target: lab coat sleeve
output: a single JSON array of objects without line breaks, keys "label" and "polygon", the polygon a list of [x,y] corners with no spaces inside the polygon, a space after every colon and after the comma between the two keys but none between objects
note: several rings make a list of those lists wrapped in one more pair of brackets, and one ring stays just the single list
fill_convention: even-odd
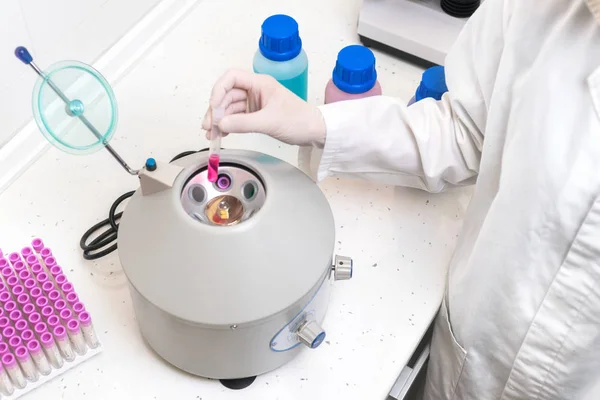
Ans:
[{"label": "lab coat sleeve", "polygon": [[494,86],[503,48],[503,32],[507,23],[505,7],[508,0],[487,0],[469,20],[446,59],[446,82],[449,90],[440,101],[425,99],[408,107],[397,99],[381,96],[329,104],[320,107],[327,127],[327,135],[318,172],[318,180],[335,175],[349,175],[389,184],[419,188],[432,192],[439,192],[450,186],[464,185],[473,183],[478,173],[488,109]]}]

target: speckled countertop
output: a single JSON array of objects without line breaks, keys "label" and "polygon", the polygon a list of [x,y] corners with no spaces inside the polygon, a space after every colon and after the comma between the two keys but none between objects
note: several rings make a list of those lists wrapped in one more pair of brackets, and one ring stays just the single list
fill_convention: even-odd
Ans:
[{"label": "speckled countertop", "polygon": [[[105,151],[84,157],[69,156],[51,148],[0,197],[0,248],[19,249],[34,236],[41,236],[53,250],[94,317],[96,328],[104,345],[104,352],[24,397],[28,399],[245,399],[384,399],[435,314],[443,292],[446,270],[470,195],[468,188],[437,195],[407,189],[332,178],[320,184],[333,209],[337,226],[338,252],[354,257],[355,273],[352,280],[335,284],[329,310],[324,326],[328,332],[328,341],[316,351],[303,351],[296,360],[273,372],[259,377],[253,385],[241,392],[229,391],[216,382],[197,378],[178,371],[158,358],[144,343],[136,325],[126,283],[116,253],[94,263],[82,260],[78,245],[81,234],[95,222],[105,218],[115,197],[136,187],[136,178],[125,175]],[[281,12],[291,14],[299,21],[303,42],[310,60],[309,101],[320,104],[338,49],[356,41],[356,24],[360,0],[307,0],[300,2],[267,0],[262,2],[204,0],[115,87],[120,113],[119,128],[112,143],[131,165],[140,165],[149,156],[165,161],[181,151],[205,147],[206,142],[200,131],[200,121],[205,109],[212,84],[227,67],[250,68],[262,20],[268,15]],[[421,69],[377,52],[379,78],[385,94],[409,100],[418,82]],[[259,150],[296,164],[297,149],[257,134],[224,138],[224,147]]]}]

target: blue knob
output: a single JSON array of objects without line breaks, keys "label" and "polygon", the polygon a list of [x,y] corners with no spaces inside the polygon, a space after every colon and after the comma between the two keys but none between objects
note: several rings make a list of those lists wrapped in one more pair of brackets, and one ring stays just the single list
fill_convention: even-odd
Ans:
[{"label": "blue knob", "polygon": [[315,349],[320,346],[323,342],[326,336],[326,332],[322,332],[317,335],[317,336],[313,341],[311,344],[311,348],[314,349]]},{"label": "blue knob", "polygon": [[20,46],[16,48],[14,53],[17,58],[25,64],[28,65],[34,60],[28,50],[24,47]]},{"label": "blue knob", "polygon": [[152,171],[156,170],[157,166],[156,160],[153,158],[148,158],[146,161],[146,162],[145,166],[148,171]]}]

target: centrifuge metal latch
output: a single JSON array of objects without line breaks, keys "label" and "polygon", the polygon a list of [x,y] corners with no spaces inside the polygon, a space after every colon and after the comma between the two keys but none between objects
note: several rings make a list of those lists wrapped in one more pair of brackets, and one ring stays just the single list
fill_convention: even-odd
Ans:
[{"label": "centrifuge metal latch", "polygon": [[353,266],[353,262],[351,258],[344,256],[336,255],[334,259],[334,264],[332,267],[334,274],[334,280],[347,280],[352,278]]},{"label": "centrifuge metal latch", "polygon": [[302,324],[297,330],[297,334],[300,341],[305,345],[310,348],[314,349],[318,347],[324,340],[326,335],[324,330],[314,321],[307,321]]}]

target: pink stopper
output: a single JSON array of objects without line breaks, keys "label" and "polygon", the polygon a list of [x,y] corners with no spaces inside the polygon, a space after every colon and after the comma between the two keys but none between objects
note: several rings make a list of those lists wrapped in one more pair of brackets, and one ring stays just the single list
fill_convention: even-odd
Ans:
[{"label": "pink stopper", "polygon": [[0,302],[4,303],[4,304],[10,301],[11,297],[10,293],[6,291],[0,293]]},{"label": "pink stopper", "polygon": [[43,272],[43,267],[38,263],[36,263],[31,266],[31,272],[35,275],[39,274],[39,273]]},{"label": "pink stopper", "polygon": [[28,294],[23,293],[17,297],[17,303],[22,307],[23,307],[29,303],[30,303],[30,298]]},{"label": "pink stopper", "polygon": [[44,244],[42,240],[39,238],[35,238],[32,242],[32,246],[35,252],[38,253],[44,248]]},{"label": "pink stopper", "polygon": [[32,299],[36,300],[43,295],[42,291],[43,290],[38,287],[33,287],[35,288],[31,289],[30,294],[32,298]]},{"label": "pink stopper", "polygon": [[17,306],[15,302],[11,300],[12,301],[7,301],[4,305],[5,312],[9,313],[13,311],[17,308]]},{"label": "pink stopper", "polygon": [[47,282],[49,278],[47,274],[44,272],[40,272],[40,273],[36,275],[37,280],[42,284],[45,282]]},{"label": "pink stopper", "polygon": [[43,283],[42,288],[44,291],[44,292],[48,293],[55,289],[54,285],[51,281],[47,281]]},{"label": "pink stopper", "polygon": [[43,248],[40,252],[40,254],[42,257],[44,259],[51,256],[52,254],[51,250],[48,248]]},{"label": "pink stopper", "polygon": [[34,338],[34,334],[32,330],[28,329],[25,329],[21,334],[21,337],[26,343]]},{"label": "pink stopper", "polygon": [[50,268],[50,274],[55,278],[59,275],[63,273],[61,267],[57,265],[56,265]]},{"label": "pink stopper", "polygon": [[2,330],[10,326],[10,321],[8,317],[4,316],[2,317],[0,317],[0,329],[2,329]]},{"label": "pink stopper", "polygon": [[22,333],[24,331],[28,328],[28,322],[21,318],[15,324],[15,326],[16,330]]},{"label": "pink stopper", "polygon": [[33,252],[31,248],[29,247],[24,247],[21,251],[21,255],[24,257],[28,257],[28,256],[33,254]]},{"label": "pink stopper", "polygon": [[9,255],[9,259],[10,263],[14,265],[14,263],[20,260],[20,256],[19,253],[14,252]]},{"label": "pink stopper", "polygon": [[53,329],[53,331],[54,337],[58,340],[65,339],[67,334],[66,331],[66,329],[62,326],[60,325]]},{"label": "pink stopper", "polygon": [[36,334],[40,335],[47,331],[47,326],[44,322],[40,322],[36,324],[34,330]]},{"label": "pink stopper", "polygon": [[49,318],[54,312],[54,310],[52,306],[46,306],[42,308],[41,313],[44,318],[45,319]]},{"label": "pink stopper", "polygon": [[77,294],[73,292],[71,292],[67,294],[66,298],[68,303],[72,305],[78,302],[79,300]]},{"label": "pink stopper", "polygon": [[63,274],[59,274],[59,275],[55,277],[56,284],[60,287],[61,286],[68,281],[65,275]]},{"label": "pink stopper", "polygon": [[6,279],[9,277],[14,275],[14,270],[10,267],[4,267],[1,271],[2,276]]},{"label": "pink stopper", "polygon": [[40,336],[40,340],[42,344],[45,348],[49,348],[53,346],[55,342],[54,343],[54,339],[51,333],[49,332],[45,332]]},{"label": "pink stopper", "polygon": [[12,291],[13,295],[18,297],[20,295],[24,293],[25,291],[24,287],[21,285],[15,285],[12,289]]},{"label": "pink stopper", "polygon": [[11,348],[14,349],[22,345],[22,339],[18,336],[13,336],[9,339],[8,343]]},{"label": "pink stopper", "polygon": [[51,315],[47,320],[47,322],[51,330],[54,330],[52,329],[60,324],[60,320],[58,316],[54,315]]},{"label": "pink stopper", "polygon": [[0,282],[0,292],[3,292],[7,290],[7,289],[3,282]]},{"label": "pink stopper", "polygon": [[41,316],[39,313],[35,312],[29,315],[29,321],[33,326],[41,321]]},{"label": "pink stopper", "polygon": [[2,364],[6,367],[10,368],[16,365],[16,360],[12,353],[8,353],[2,356]]},{"label": "pink stopper", "polygon": [[73,286],[70,282],[67,282],[61,285],[61,290],[66,294],[70,293],[74,291],[74,287]]},{"label": "pink stopper", "polygon": [[89,313],[84,311],[85,312],[83,312],[79,314],[79,320],[82,326],[86,327],[91,325],[91,318]]},{"label": "pink stopper", "polygon": [[26,347],[21,345],[15,349],[15,354],[18,360],[20,361],[24,361],[28,359],[29,357],[29,353]]},{"label": "pink stopper", "polygon": [[50,268],[56,265],[56,260],[54,257],[50,256],[51,257],[45,257],[44,260],[45,263],[48,268]]},{"label": "pink stopper", "polygon": [[36,308],[35,307],[32,303],[29,303],[23,306],[23,311],[28,317],[31,313],[35,312]]},{"label": "pink stopper", "polygon": [[3,342],[1,343],[0,344],[0,356],[2,356],[10,352],[10,348],[7,343]]},{"label": "pink stopper", "polygon": [[41,353],[41,348],[40,343],[36,340],[31,340],[27,342],[27,347],[28,351],[32,354],[38,354],[40,351]]},{"label": "pink stopper", "polygon": [[0,270],[4,268],[9,266],[9,262],[4,258],[0,256]]},{"label": "pink stopper", "polygon": [[31,267],[37,263],[38,263],[38,260],[37,256],[33,255],[30,255],[25,259],[28,265]]},{"label": "pink stopper", "polygon": [[[82,302],[77,302],[72,305],[72,307],[73,311],[77,314],[79,314],[84,311],[85,311],[85,307]],[[56,305],[55,303],[55,307],[56,309]]]},{"label": "pink stopper", "polygon": [[31,273],[26,269],[24,269],[20,271],[18,275],[19,275],[20,280],[24,282],[29,279],[32,278]]},{"label": "pink stopper", "polygon": [[37,282],[34,279],[30,278],[26,280],[25,279],[24,284],[25,288],[29,291],[30,291],[37,286]]},{"label": "pink stopper", "polygon": [[19,279],[14,275],[10,275],[6,280],[6,282],[10,288],[11,288],[19,284]]},{"label": "pink stopper", "polygon": [[2,331],[2,335],[5,339],[9,339],[15,336],[16,332],[14,328],[11,326],[6,326]]},{"label": "pink stopper", "polygon": [[67,308],[64,308],[60,313],[60,318],[65,322],[69,320],[73,317],[71,310]]},{"label": "pink stopper", "polygon": [[69,332],[74,333],[76,333],[80,331],[80,326],[79,321],[78,321],[75,319],[70,319],[67,324]]},{"label": "pink stopper", "polygon": [[48,295],[48,298],[52,301],[54,302],[61,298],[61,297],[60,293],[56,290],[52,290]]},{"label": "pink stopper", "polygon": [[59,312],[66,308],[67,306],[66,300],[60,299],[54,303],[54,308]]},{"label": "pink stopper", "polygon": [[9,316],[12,321],[15,322],[22,318],[22,312],[18,310],[15,310],[11,312]]},{"label": "pink stopper", "polygon": [[41,296],[36,299],[36,307],[37,305],[38,309],[41,309],[49,304],[49,302],[48,298]]},{"label": "pink stopper", "polygon": [[24,263],[20,260],[16,262],[15,262],[13,266],[16,272],[19,273],[26,269],[26,267]]}]

